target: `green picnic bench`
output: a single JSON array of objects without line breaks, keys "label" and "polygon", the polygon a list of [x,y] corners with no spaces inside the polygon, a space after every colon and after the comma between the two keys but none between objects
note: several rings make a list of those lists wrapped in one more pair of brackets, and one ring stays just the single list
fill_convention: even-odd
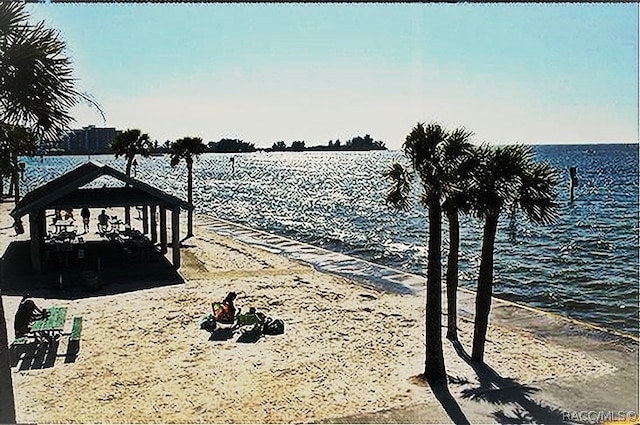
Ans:
[{"label": "green picnic bench", "polygon": [[71,332],[69,336],[68,343],[67,355],[74,355],[79,352],[80,344],[80,339],[82,328],[82,316],[77,316],[73,318],[73,322]]},{"label": "green picnic bench", "polygon": [[16,338],[15,338],[11,345],[12,346],[24,345],[25,344],[28,342],[28,337],[26,336],[22,336],[24,337]]}]

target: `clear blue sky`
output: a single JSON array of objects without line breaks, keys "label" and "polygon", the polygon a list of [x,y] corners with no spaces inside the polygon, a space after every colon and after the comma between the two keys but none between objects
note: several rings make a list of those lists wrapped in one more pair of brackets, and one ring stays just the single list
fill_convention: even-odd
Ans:
[{"label": "clear blue sky", "polygon": [[[79,88],[93,95],[104,108],[107,126],[140,129],[161,142],[185,136],[201,136],[205,142],[225,137],[240,138],[264,147],[278,140],[305,140],[308,146],[368,133],[391,148],[399,148],[413,125],[434,120],[450,128],[464,126],[476,133],[476,140],[497,143],[543,143],[626,142],[638,140],[638,5],[628,4],[531,4],[527,5],[393,4],[359,5],[349,4],[36,4],[27,6],[35,18],[60,31],[74,61]],[[75,109],[76,126],[104,124],[98,113],[84,106]]]}]

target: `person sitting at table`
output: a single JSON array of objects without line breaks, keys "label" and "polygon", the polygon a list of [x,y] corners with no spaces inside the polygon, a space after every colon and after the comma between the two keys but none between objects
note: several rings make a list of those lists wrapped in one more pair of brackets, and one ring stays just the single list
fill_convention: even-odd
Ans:
[{"label": "person sitting at table", "polygon": [[74,209],[70,208],[65,211],[65,220],[74,220],[73,214],[73,210]]},{"label": "person sitting at table", "polygon": [[19,338],[25,335],[29,332],[29,327],[32,322],[43,318],[47,316],[46,310],[38,308],[33,300],[29,299],[27,295],[25,295],[20,303],[14,319],[15,338]]},{"label": "person sitting at table", "polygon": [[98,228],[100,233],[104,233],[108,230],[109,216],[106,214],[106,210],[103,209],[101,213],[98,217]]},{"label": "person sitting at table", "polygon": [[62,213],[60,209],[56,209],[54,215],[53,223],[55,224],[57,221],[62,220]]}]

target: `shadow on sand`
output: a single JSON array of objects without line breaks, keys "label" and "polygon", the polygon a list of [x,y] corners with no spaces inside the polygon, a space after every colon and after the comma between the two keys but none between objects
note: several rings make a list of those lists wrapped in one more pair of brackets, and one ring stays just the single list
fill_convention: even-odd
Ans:
[{"label": "shadow on sand", "polygon": [[[184,280],[164,256],[151,260],[129,261],[124,257],[121,249],[108,241],[93,241],[84,243],[84,256],[81,260],[75,256],[63,253],[52,253],[45,259],[42,272],[36,272],[31,268],[29,241],[16,241],[9,244],[0,262],[0,290],[7,295],[23,295],[28,292],[32,297],[62,299],[74,299],[122,293],[157,287],[184,283]],[[87,272],[93,273],[94,279],[87,281]]]},{"label": "shadow on sand", "polygon": [[[553,424],[559,424],[570,423],[562,411],[550,406],[545,406],[536,401],[531,396],[540,390],[531,386],[519,383],[513,379],[500,376],[494,369],[483,363],[473,362],[458,340],[451,342],[459,357],[472,367],[479,379],[479,386],[462,390],[462,398],[489,403],[493,405],[504,406],[504,409],[493,412],[492,416],[497,423],[508,424],[540,423]],[[456,423],[463,423],[458,421],[460,417],[459,406],[454,407],[446,395],[442,396],[443,390],[434,388],[434,392],[451,418]],[[454,376],[450,381],[455,384],[467,384],[468,382]],[[435,392],[440,391],[441,397]]]},{"label": "shadow on sand", "polygon": [[[61,337],[63,338],[50,341],[44,340],[31,340],[27,343],[11,347],[10,354],[10,367],[17,367],[19,371],[43,369],[54,367],[58,357],[64,357],[64,363],[72,363],[76,360],[78,353],[72,350],[66,342],[66,336]],[[57,354],[60,348],[66,346],[66,351],[62,354]]]},{"label": "shadow on sand", "polygon": [[[231,340],[234,336],[235,331],[232,328],[228,327],[226,328],[218,328],[209,336],[209,341],[224,341]],[[242,343],[255,343],[262,337],[262,333],[259,331],[248,331],[244,332],[241,332],[235,342]]]}]

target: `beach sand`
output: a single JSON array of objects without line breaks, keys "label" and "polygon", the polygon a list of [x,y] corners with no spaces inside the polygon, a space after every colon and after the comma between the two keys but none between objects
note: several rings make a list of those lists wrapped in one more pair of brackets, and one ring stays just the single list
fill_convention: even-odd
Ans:
[{"label": "beach sand", "polygon": [[[430,388],[414,378],[424,370],[424,296],[387,293],[335,276],[318,272],[309,266],[210,232],[199,226],[183,248],[180,272],[186,283],[100,296],[34,298],[39,306],[65,305],[70,315],[84,317],[80,356],[71,364],[59,358],[53,367],[33,370],[12,370],[18,422],[165,423],[280,423],[320,421],[416,405],[433,406],[424,422],[450,422],[449,416]],[[588,381],[615,372],[615,366],[582,351],[543,340],[526,331],[490,323],[485,360],[498,375],[529,385],[563,377],[579,376]],[[240,333],[228,340],[209,340],[209,333],[198,328],[199,319],[210,311],[211,301],[221,299],[232,289],[240,294],[235,304],[245,310],[252,306],[271,317],[284,320],[285,334],[263,337],[255,341]],[[462,397],[465,391],[479,386],[479,375],[445,342],[445,356],[448,376],[457,383],[450,391],[470,419],[488,423],[497,405]],[[11,203],[0,204],[2,251],[11,241],[27,239],[28,234],[15,238],[8,213]],[[20,299],[19,295],[2,296],[10,341],[13,336],[13,316]],[[473,324],[466,318],[460,320],[460,338],[463,346],[470,351]],[[555,409],[562,400],[539,400]],[[63,353],[66,342],[63,337],[59,351]]]}]

